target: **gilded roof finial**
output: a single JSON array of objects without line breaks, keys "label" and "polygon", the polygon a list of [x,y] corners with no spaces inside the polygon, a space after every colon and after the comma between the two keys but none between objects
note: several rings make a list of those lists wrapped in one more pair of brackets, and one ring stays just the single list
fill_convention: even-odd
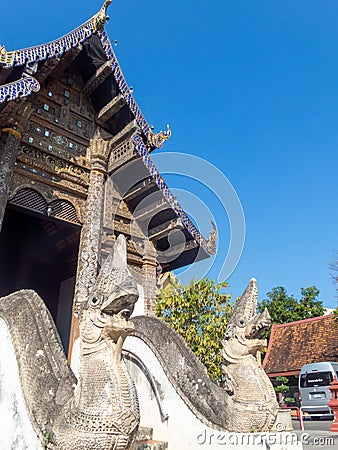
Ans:
[{"label": "gilded roof finial", "polygon": [[109,16],[107,14],[107,10],[108,6],[112,3],[112,0],[106,0],[100,10],[97,14],[95,20],[95,26],[97,30],[99,30],[103,28],[105,24],[105,22],[109,20]]},{"label": "gilded roof finial", "polygon": [[7,53],[6,48],[2,45],[0,45],[0,62],[5,62],[6,55]]},{"label": "gilded roof finial", "polygon": [[216,245],[217,239],[217,229],[215,224],[212,220],[211,222],[212,226],[212,231],[211,229],[207,243],[208,251],[213,255],[216,253],[217,249],[217,243]]},{"label": "gilded roof finial", "polygon": [[161,148],[164,142],[168,140],[171,136],[171,130],[169,125],[167,125],[167,131],[162,131],[162,130],[158,133],[153,133],[150,128],[148,134],[148,138],[150,142],[153,146],[157,148]]},{"label": "gilded roof finial", "polygon": [[11,64],[14,58],[15,54],[15,52],[7,52],[6,47],[0,44],[0,66],[3,65]]}]

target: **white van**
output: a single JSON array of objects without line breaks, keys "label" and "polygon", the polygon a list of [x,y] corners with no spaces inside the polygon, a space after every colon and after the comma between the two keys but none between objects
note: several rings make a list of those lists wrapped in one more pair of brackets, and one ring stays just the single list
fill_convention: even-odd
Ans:
[{"label": "white van", "polygon": [[335,376],[338,380],[338,362],[317,362],[319,363],[305,364],[301,369],[299,379],[299,391],[301,399],[301,404],[302,410],[310,415],[313,414],[312,418],[321,418],[317,415],[325,414],[332,415],[333,413],[328,404],[331,398],[331,391],[328,389]]}]

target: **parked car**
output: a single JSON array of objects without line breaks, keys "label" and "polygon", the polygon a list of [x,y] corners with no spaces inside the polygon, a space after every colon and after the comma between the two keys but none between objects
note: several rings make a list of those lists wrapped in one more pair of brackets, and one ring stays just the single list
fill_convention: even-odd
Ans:
[{"label": "parked car", "polygon": [[301,405],[302,411],[306,412],[313,418],[319,418],[323,415],[334,415],[328,404],[331,398],[331,392],[329,388],[330,383],[333,381],[334,377],[338,378],[338,362],[317,362],[319,363],[304,364],[301,369],[299,379],[299,389],[301,400]]}]

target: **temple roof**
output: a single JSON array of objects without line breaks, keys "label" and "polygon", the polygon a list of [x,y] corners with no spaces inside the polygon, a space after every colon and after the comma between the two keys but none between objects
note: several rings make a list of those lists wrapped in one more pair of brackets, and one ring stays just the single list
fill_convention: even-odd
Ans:
[{"label": "temple roof", "polygon": [[[159,250],[166,250],[168,243],[166,237],[171,230],[183,231],[186,241],[184,251],[178,249],[177,260],[173,257],[164,269],[169,270],[186,265],[215,253],[216,249],[216,227],[212,229],[208,240],[203,237],[184,211],[157,170],[149,154],[153,150],[160,147],[171,135],[169,127],[165,132],[154,133],[140,110],[126,81],[113,49],[113,46],[103,25],[108,20],[107,9],[112,0],[107,0],[98,13],[77,28],[60,38],[48,43],[20,50],[9,51],[0,46],[0,127],[7,126],[6,120],[10,117],[12,105],[38,91],[49,75],[58,71],[60,67],[74,66],[81,74],[84,84],[83,91],[90,99],[95,110],[97,125],[111,136],[118,136],[128,127],[137,132],[132,136],[135,149],[135,158],[139,159],[137,185],[126,193],[126,201],[132,212],[136,202],[142,200],[150,193],[157,192],[167,206],[161,208],[152,224],[153,228],[149,236]],[[142,186],[140,190],[140,179]]]},{"label": "temple roof", "polygon": [[279,325],[273,324],[267,353],[264,359],[263,366],[266,372],[270,377],[283,376],[298,375],[302,366],[309,363],[325,361],[338,361],[338,351],[337,347],[338,335],[338,326],[334,314],[322,316]]},{"label": "temple roof", "polygon": [[[106,12],[111,0],[106,0],[99,12],[83,24],[60,38],[48,43],[20,50],[8,51],[4,47],[0,47],[0,104],[5,102],[27,96],[40,89],[41,74],[45,78],[45,71],[41,69],[49,59],[59,60],[64,55],[77,49],[82,50],[82,43],[86,50],[83,54],[82,65],[84,79],[89,82],[86,88],[89,94],[97,90],[99,84],[108,80],[107,73],[112,74],[110,82],[111,98],[115,97],[117,90],[121,94],[143,133],[150,148],[160,147],[169,135],[162,133],[162,140],[157,140],[137,104],[125,79],[104,26],[108,18]],[[93,99],[99,107],[100,100],[97,92]],[[108,86],[103,86],[106,94]],[[83,60],[86,55],[87,61]]]}]

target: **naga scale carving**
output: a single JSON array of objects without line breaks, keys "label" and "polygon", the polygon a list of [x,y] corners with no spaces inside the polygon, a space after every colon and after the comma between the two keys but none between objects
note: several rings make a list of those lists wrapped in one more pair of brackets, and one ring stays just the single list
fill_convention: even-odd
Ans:
[{"label": "naga scale carving", "polygon": [[[135,389],[121,358],[121,347],[126,336],[132,333],[144,340],[155,352],[180,396],[201,420],[211,426],[232,431],[249,431],[251,427],[264,432],[270,428],[276,415],[277,405],[271,385],[255,358],[255,352],[266,343],[256,337],[259,331],[270,323],[267,313],[254,315],[257,293],[255,282],[251,282],[235,310],[224,341],[224,362],[228,383],[226,391],[216,386],[207,376],[206,371],[179,336],[164,323],[149,317],[136,318],[133,323],[128,320],[139,294],[126,264],[126,243],[123,237],[119,237],[98,276],[97,271],[102,233],[103,199],[102,193],[110,148],[108,143],[96,139],[93,149],[90,174],[83,168],[74,167],[73,161],[63,161],[65,154],[58,150],[58,157],[46,155],[43,151],[22,147],[18,159],[18,172],[21,177],[25,163],[31,165],[32,178],[38,174],[37,169],[57,172],[70,189],[76,179],[80,187],[89,186],[87,211],[80,254],[82,259],[78,274],[75,310],[80,324],[81,359],[78,381],[74,376],[68,366],[53,322],[43,302],[34,291],[19,291],[0,300],[0,316],[6,321],[15,348],[26,405],[34,429],[42,442],[47,432],[51,438],[49,448],[57,450],[127,450],[139,424],[138,402]],[[133,136],[132,141],[136,150],[167,201],[194,239],[186,245],[194,246],[198,244],[207,252],[214,253],[217,234],[214,225],[208,242],[198,231],[180,206],[150,159],[149,152],[153,147],[160,147],[170,136],[170,130],[153,133],[141,112],[123,75],[104,27],[107,18],[106,11],[111,1],[107,0],[99,12],[83,25],[59,39],[48,44],[11,52],[0,46],[0,67],[5,70],[50,58],[58,58],[97,33],[120,91],[133,114],[142,132]],[[34,77],[24,76],[19,80],[0,87],[0,103],[29,95],[41,87]],[[7,141],[8,153],[3,161],[5,174],[11,174],[21,135],[12,127]],[[52,115],[46,102],[46,116],[43,107],[35,113],[43,118],[64,125],[69,113],[67,107]],[[156,257],[143,261],[148,270],[149,291],[156,277]],[[0,223],[8,195],[8,182],[0,184],[0,193],[4,200],[0,204]],[[55,145],[64,146],[61,136],[55,134]],[[185,361],[184,370],[175,370],[175,364]],[[43,135],[53,137],[54,126]],[[42,150],[47,141],[41,138]],[[10,129],[2,129],[3,135]],[[249,377],[252,384],[246,386]],[[60,180],[51,178],[50,183]],[[134,254],[139,252],[135,245]]]},{"label": "naga scale carving", "polygon": [[277,414],[278,406],[272,384],[256,358],[256,353],[266,345],[266,340],[259,338],[260,333],[272,323],[267,310],[260,314],[255,314],[257,301],[257,282],[253,279],[236,305],[228,326],[223,345],[224,369],[228,381],[225,389],[218,386],[208,377],[206,369],[186,344],[182,337],[163,321],[152,317],[140,316],[132,319],[136,329],[131,333],[145,342],[152,350],[161,364],[167,376],[181,398],[200,421],[215,429],[234,432],[267,431],[271,429]]},{"label": "naga scale carving", "polygon": [[125,338],[133,329],[133,324],[128,320],[132,312],[138,296],[137,286],[127,266],[125,240],[121,235],[117,240],[98,276],[89,297],[78,306],[78,314],[80,325],[80,354],[79,377],[77,381],[68,365],[53,321],[43,301],[34,291],[26,290],[17,292],[1,299],[0,304],[0,315],[5,321],[9,329],[16,354],[19,370],[21,384],[29,417],[36,433],[42,443],[49,434],[48,448],[56,450],[127,450],[139,425],[139,407],[135,387],[121,358],[121,349]]},{"label": "naga scale carving", "polygon": [[34,291],[24,290],[0,299],[0,315],[6,322],[10,332],[16,353],[22,388],[29,417],[36,433],[42,442],[47,432],[50,437],[48,448],[56,450],[128,450],[139,425],[139,408],[135,387],[121,358],[122,345],[127,335],[133,335],[143,340],[156,355],[169,379],[185,403],[202,422],[215,429],[235,432],[268,431],[274,423],[278,408],[273,388],[267,376],[256,359],[256,353],[267,343],[259,337],[260,333],[270,325],[271,320],[266,310],[260,314],[255,314],[257,299],[257,285],[253,279],[235,306],[223,342],[224,369],[227,379],[225,388],[218,387],[208,376],[206,369],[187,346],[182,338],[164,322],[153,317],[141,316],[128,321],[138,297],[137,286],[127,266],[125,238],[121,235],[117,239],[112,251],[107,258],[86,300],[79,303],[76,308],[80,326],[80,360],[78,381],[73,375],[66,362],[55,326],[41,298]]}]

